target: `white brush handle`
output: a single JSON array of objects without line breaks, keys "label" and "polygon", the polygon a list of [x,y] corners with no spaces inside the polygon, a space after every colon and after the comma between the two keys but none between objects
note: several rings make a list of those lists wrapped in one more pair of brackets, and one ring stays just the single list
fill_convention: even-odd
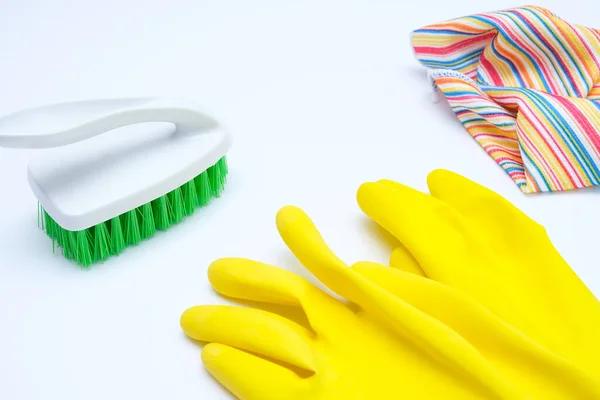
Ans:
[{"label": "white brush handle", "polygon": [[174,123],[176,127],[176,134],[197,134],[213,130],[219,127],[219,123],[195,106],[183,102],[152,98],[126,98],[116,99],[92,100],[53,104],[24,110],[0,118],[0,147],[15,148],[53,148],[79,142],[119,127],[146,122],[167,122]]}]

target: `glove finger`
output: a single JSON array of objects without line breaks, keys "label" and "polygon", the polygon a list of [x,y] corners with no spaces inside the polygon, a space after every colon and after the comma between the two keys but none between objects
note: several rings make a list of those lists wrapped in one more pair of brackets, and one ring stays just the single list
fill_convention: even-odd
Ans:
[{"label": "glove finger", "polygon": [[528,227],[542,229],[537,223],[503,197],[491,190],[451,171],[439,169],[431,172],[427,178],[428,187],[432,196],[441,200],[452,206],[471,221],[487,231],[497,232],[502,231],[506,232],[507,238],[524,233],[519,227],[526,223]]},{"label": "glove finger", "polygon": [[315,371],[315,366],[311,344],[311,332],[303,327],[278,315],[257,309],[227,306],[198,306],[187,309],[182,315],[180,323],[183,330],[190,338],[204,342],[225,344],[246,351],[262,355],[311,371]]},{"label": "glove finger", "polygon": [[364,288],[365,283],[369,286],[369,282],[360,279],[358,275],[352,273],[351,269],[340,259],[335,255],[325,242],[320,233],[309,217],[300,208],[288,206],[279,210],[277,217],[277,227],[280,235],[290,250],[305,267],[329,288],[339,295],[353,302],[362,306],[372,301],[369,295],[369,288]]},{"label": "glove finger", "polygon": [[[362,309],[386,324],[393,330],[421,349],[434,355],[438,360],[451,365],[461,374],[468,374],[501,398],[517,398],[511,384],[495,371],[492,367],[470,343],[446,325],[421,311],[348,267],[330,250],[309,217],[300,208],[288,206],[281,209],[277,215],[277,226],[282,239],[303,265],[308,269],[322,282],[338,294],[359,305]],[[412,274],[416,278],[428,280]]]},{"label": "glove finger", "polygon": [[461,292],[438,282],[427,278],[371,262],[359,262],[351,266],[352,270],[405,301],[450,327],[479,349],[484,349],[490,345],[494,346],[499,344],[494,342],[497,334],[503,332],[508,325],[488,310]]},{"label": "glove finger", "polygon": [[[401,243],[398,247],[394,249],[391,255],[389,263],[391,267],[397,268],[407,272],[414,273],[422,276],[426,276],[425,271],[421,267],[418,262],[408,249]],[[383,180],[378,183],[383,185],[387,185],[391,188],[395,187],[392,181]]]},{"label": "glove finger", "polygon": [[[325,337],[338,331],[336,327],[345,318],[351,319],[355,316],[345,305],[325,293],[301,277],[289,271],[252,260],[233,258],[224,258],[213,262],[208,271],[209,280],[216,291],[223,295],[234,298],[251,301],[297,307],[304,312],[310,326],[316,333]],[[337,315],[338,320],[331,319],[329,315]]]},{"label": "glove finger", "polygon": [[214,378],[238,398],[242,400],[274,400],[300,398],[306,398],[309,383],[290,370],[282,366],[245,352],[223,344],[211,343],[204,347],[202,353],[202,359],[206,369]]},{"label": "glove finger", "polygon": [[425,273],[419,264],[405,246],[401,245],[392,252],[389,263],[391,267],[399,269],[403,271],[426,277]]},{"label": "glove finger", "polygon": [[305,267],[310,271],[322,282],[330,288],[336,291],[340,290],[339,294],[345,297],[343,284],[347,279],[344,275],[349,271],[348,266],[332,252],[311,220],[301,209],[293,206],[286,206],[279,210],[276,217],[277,227],[280,235],[288,247]]},{"label": "glove finger", "polygon": [[296,293],[300,292],[307,284],[305,280],[289,271],[252,260],[239,258],[222,258],[212,263],[208,270],[208,278],[215,290],[221,294],[229,297],[266,303],[300,307],[300,303]]},{"label": "glove finger", "polygon": [[440,280],[453,273],[452,269],[445,268],[449,265],[462,265],[467,253],[467,249],[464,238],[466,230],[464,222],[460,214],[449,205],[433,197],[411,188],[392,181],[383,180],[375,183],[371,182],[362,184],[357,193],[357,201],[363,212],[398,239],[408,251],[416,260],[427,276],[433,279]]}]

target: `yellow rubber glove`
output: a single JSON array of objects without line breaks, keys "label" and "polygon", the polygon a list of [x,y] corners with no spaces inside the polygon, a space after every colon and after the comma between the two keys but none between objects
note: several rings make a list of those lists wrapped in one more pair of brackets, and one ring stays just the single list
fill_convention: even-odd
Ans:
[{"label": "yellow rubber glove", "polygon": [[220,259],[209,267],[209,281],[218,292],[228,297],[301,309],[309,322],[306,326],[277,314],[259,309],[228,306],[197,306],[186,310],[181,317],[182,330],[191,338],[208,343],[202,351],[202,359],[208,371],[233,394],[244,400],[280,400],[393,399],[397,398],[462,400],[477,399],[529,399],[533,398],[500,373],[468,342],[449,327],[398,297],[358,271],[349,268],[329,250],[309,218],[298,208],[286,207],[277,214],[277,226],[284,241],[304,265],[330,289],[354,303],[349,306],[328,295],[302,278],[285,270],[246,259]]},{"label": "yellow rubber glove", "polygon": [[571,269],[553,246],[544,228],[523,213],[499,195],[452,172],[437,169],[428,176],[429,195],[392,181],[385,180],[363,184],[358,191],[357,198],[360,208],[370,217],[398,239],[402,245],[392,254],[390,265],[423,276],[458,289],[545,348],[565,358],[582,369],[596,373],[600,370],[600,303]]},{"label": "yellow rubber glove", "polygon": [[[308,217],[298,208],[288,208],[281,211],[278,226],[281,237],[296,256],[318,279],[339,295],[362,307],[380,321],[388,323],[392,329],[402,331],[400,318],[396,323],[389,320],[389,313],[395,312],[394,307],[406,307],[407,303],[432,316],[461,335],[492,365],[496,372],[507,378],[516,387],[521,398],[548,400],[578,399],[583,400],[600,398],[600,383],[594,371],[587,371],[543,347],[460,291],[428,279],[371,263],[358,263],[350,271],[330,250]],[[482,376],[468,360],[467,354],[458,354],[455,364],[464,358],[465,373],[486,383],[488,370]],[[382,313],[369,309],[370,304],[364,301],[365,294],[377,302],[376,306],[386,306],[386,312]],[[377,284],[379,288],[366,284],[364,277]],[[396,295],[398,302],[394,300],[389,294]]]},{"label": "yellow rubber glove", "polygon": [[356,305],[350,308],[330,297],[303,279],[287,271],[248,260],[225,259],[215,262],[209,269],[209,280],[220,293],[234,298],[302,308],[310,322],[307,328],[275,314],[253,309],[217,306],[195,306],[183,314],[181,324],[185,332],[194,339],[212,343],[204,347],[203,360],[210,373],[241,399],[381,399],[400,397],[431,399],[591,399],[600,397],[599,383],[567,361],[546,350],[459,291],[419,276],[369,263],[356,264],[351,270],[331,252],[308,217],[299,208],[287,207],[279,211],[277,223],[281,236],[300,261],[327,286]]}]

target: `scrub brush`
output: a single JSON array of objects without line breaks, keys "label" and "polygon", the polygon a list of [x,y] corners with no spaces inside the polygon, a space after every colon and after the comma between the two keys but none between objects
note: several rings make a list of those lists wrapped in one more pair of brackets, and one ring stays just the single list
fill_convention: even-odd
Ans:
[{"label": "scrub brush", "polygon": [[226,154],[231,145],[230,135],[218,122],[194,106],[178,101],[149,98],[127,98],[123,99],[94,100],[53,104],[21,111],[0,119],[0,147],[49,149],[29,162],[27,174],[29,184],[38,201],[38,224],[52,240],[53,249],[60,248],[65,257],[84,267],[103,261],[155,235],[156,231],[167,230],[222,193],[228,172]]}]

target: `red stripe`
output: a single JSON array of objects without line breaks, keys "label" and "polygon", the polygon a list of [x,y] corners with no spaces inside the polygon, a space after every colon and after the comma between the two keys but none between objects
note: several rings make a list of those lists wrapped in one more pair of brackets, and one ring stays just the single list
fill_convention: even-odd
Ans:
[{"label": "red stripe", "polygon": [[510,137],[488,133],[481,133],[473,136],[476,137],[482,136],[494,138],[511,140],[512,141],[516,141],[516,139]]},{"label": "red stripe", "polygon": [[504,86],[504,83],[498,71],[492,63],[486,57],[482,55],[480,59],[480,64],[485,72],[490,78],[495,86]]},{"label": "red stripe", "polygon": [[[506,156],[497,156],[496,159],[499,162],[512,162],[516,164],[521,164],[522,166],[522,160],[511,157],[504,155]],[[504,149],[498,148],[491,148],[490,146],[490,153],[505,153]]]},{"label": "red stripe", "polygon": [[505,113],[497,112],[499,113],[492,113],[486,114],[486,117],[493,118],[498,117],[502,117],[511,116],[513,115],[507,112]]},{"label": "red stripe", "polygon": [[517,161],[522,162],[521,155],[521,153],[517,151],[512,151],[506,148],[502,147],[498,145],[499,146],[489,146],[490,149],[494,148],[495,149],[500,149],[498,150],[493,152],[497,152],[501,151],[511,156],[514,161],[517,162]]},{"label": "red stripe", "polygon": [[449,45],[444,46],[440,47],[424,46],[414,46],[415,51],[418,53],[434,54],[436,55],[453,54],[465,48],[473,46],[482,42],[489,42],[497,35],[497,31],[490,31],[490,32],[458,41]]}]

